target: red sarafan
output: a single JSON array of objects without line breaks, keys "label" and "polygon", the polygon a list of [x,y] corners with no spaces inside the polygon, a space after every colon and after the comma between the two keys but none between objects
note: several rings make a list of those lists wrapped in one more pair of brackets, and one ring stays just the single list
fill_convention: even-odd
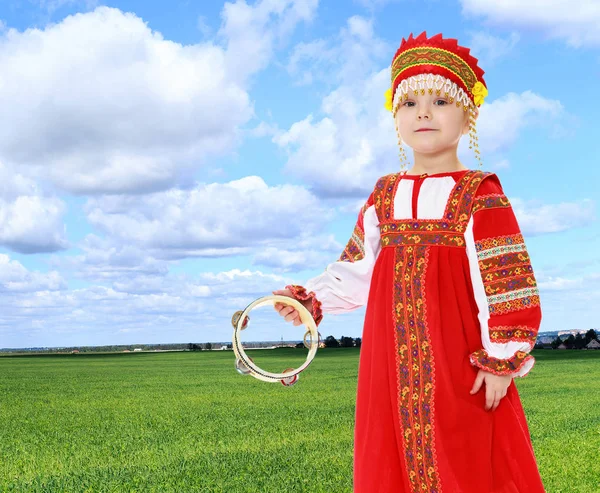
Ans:
[{"label": "red sarafan", "polygon": [[[485,411],[485,392],[469,393],[481,364],[498,373],[524,373],[532,367],[532,355],[479,362],[470,360],[482,350],[482,333],[478,318],[477,299],[482,305],[495,295],[475,294],[478,286],[499,286],[486,281],[487,272],[474,271],[478,252],[496,266],[502,264],[513,273],[503,282],[527,285],[533,276],[518,225],[494,175],[470,171],[449,174],[456,182],[449,196],[443,219],[396,219],[390,205],[400,175],[385,176],[377,186],[374,201],[380,225],[383,246],[375,264],[369,294],[360,356],[355,431],[354,492],[410,492],[515,493],[544,491],[536,463],[525,415],[513,380],[506,396],[494,412]],[[489,304],[496,312],[489,320],[489,327],[527,323],[530,328],[525,346],[533,346],[540,318],[539,298],[534,291],[516,300]],[[508,242],[521,252],[520,258],[499,248]],[[492,233],[498,247],[482,248]],[[512,290],[499,288],[506,293]]]},{"label": "red sarafan", "polygon": [[428,175],[389,174],[379,179],[367,202],[362,206],[354,231],[338,262],[329,265],[325,273],[307,282],[305,288],[320,300],[322,313],[340,313],[367,304],[359,363],[354,442],[354,492],[544,493],[520,396],[512,379],[505,396],[494,411],[485,410],[485,390],[470,394],[479,369],[499,375],[525,376],[534,365],[532,350],[541,320],[539,295],[524,240],[510,203],[496,174],[471,169]]}]

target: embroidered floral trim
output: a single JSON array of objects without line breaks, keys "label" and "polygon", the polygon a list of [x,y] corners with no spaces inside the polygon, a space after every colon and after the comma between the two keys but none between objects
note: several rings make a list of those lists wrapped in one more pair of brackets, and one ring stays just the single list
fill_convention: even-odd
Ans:
[{"label": "embroidered floral trim", "polygon": [[388,233],[381,235],[381,247],[395,247],[401,245],[411,244],[436,245],[441,245],[455,247],[465,247],[464,235],[456,233],[441,234],[417,233],[404,234],[400,233]]},{"label": "embroidered floral trim", "polygon": [[[465,91],[475,87],[479,97],[478,102],[483,102],[482,93],[477,84],[477,76],[468,63],[460,56],[450,51],[440,48],[428,46],[411,48],[403,52],[392,61],[391,74],[392,84],[405,71],[413,67],[425,64],[438,66],[446,70],[459,79],[463,85],[459,86],[447,77],[442,76],[436,79],[436,88],[441,89],[444,82],[446,91],[451,91],[454,98],[458,91],[457,99],[464,100],[464,104],[469,104],[469,97]],[[399,83],[400,91],[407,93],[409,81],[414,91],[414,81],[405,79]],[[434,74],[429,74],[428,78],[433,79]],[[424,90],[422,82],[419,89]],[[414,75],[411,79],[417,78]],[[432,87],[433,83],[427,86]]]},{"label": "embroidered floral trim", "polygon": [[475,194],[480,183],[487,177],[493,175],[493,173],[480,171],[468,171],[457,184],[453,191],[451,200],[447,207],[445,214],[445,218],[449,220],[453,220],[457,221],[459,226],[458,231],[465,233],[472,211]]},{"label": "embroidered floral trim", "polygon": [[395,323],[396,359],[398,391],[398,408],[401,424],[406,468],[412,491],[441,491],[441,487],[435,445],[435,367],[426,315],[425,278],[431,245],[465,246],[464,236],[469,220],[476,190],[483,178],[491,174],[477,171],[467,171],[455,185],[447,203],[442,219],[394,219],[393,199],[399,180],[399,173],[384,176],[378,181],[374,191],[374,202],[380,225],[382,246],[396,247],[395,257],[393,314]]},{"label": "embroidered floral trim", "polygon": [[364,241],[364,231],[357,225],[356,225],[352,235],[340,257],[338,261],[344,261],[355,262],[360,260],[365,257]]},{"label": "embroidered floral trim", "polygon": [[495,302],[495,304],[489,304],[489,310],[490,316],[501,315],[540,306],[539,292],[536,290],[534,295],[533,291],[530,296],[526,296],[520,299],[516,299],[502,302]]},{"label": "embroidered floral trim", "polygon": [[[522,277],[515,275],[512,278],[502,279],[499,282],[495,282],[488,280],[488,276],[483,276],[489,284],[485,287],[485,291],[488,296],[489,303],[498,303],[507,300],[538,294],[538,290],[535,286],[535,280],[532,276]],[[494,279],[491,274],[489,278]]]},{"label": "embroidered floral trim", "polygon": [[529,256],[527,252],[511,252],[507,253],[498,253],[496,256],[478,261],[479,267],[481,272],[484,277],[489,277],[493,280],[497,280],[507,276],[510,269],[513,275],[525,275],[532,274],[533,272]]},{"label": "embroidered floral trim", "polygon": [[488,238],[475,242],[479,267],[489,305],[490,315],[506,313],[540,305],[539,293],[528,253],[521,232],[517,234]]},{"label": "embroidered floral trim", "polygon": [[312,302],[312,316],[317,326],[319,325],[323,317],[321,305],[323,304],[319,301],[318,301],[314,292],[307,293],[306,289],[299,285],[289,285],[285,287],[292,292],[293,297],[298,300],[303,301],[310,299]]},{"label": "embroidered floral trim", "polygon": [[[507,290],[492,296],[488,296],[489,304],[495,304],[513,301],[518,300],[522,298],[531,298],[539,295],[539,291],[536,287],[530,288],[514,289],[511,291],[507,289]],[[509,284],[510,287],[514,288],[518,287],[518,281],[513,280],[512,284]],[[529,302],[524,302],[523,304],[530,307],[531,303]]]},{"label": "embroidered floral trim", "polygon": [[435,367],[426,314],[425,280],[430,248],[424,245],[407,245],[398,247],[395,257],[394,292],[393,315],[396,327],[394,334],[396,345],[396,360],[398,392],[398,407],[403,436],[403,446],[406,468],[412,491],[441,491],[435,444],[435,397]]},{"label": "embroidered floral trim", "polygon": [[517,351],[513,357],[506,359],[499,359],[489,356],[486,350],[481,349],[470,354],[470,361],[472,365],[497,375],[508,375],[520,371],[524,364],[531,360],[535,361],[534,356],[522,351]]},{"label": "embroidered floral trim", "polygon": [[[498,259],[488,263],[482,261],[478,263],[484,279],[490,284],[506,283],[507,280],[517,278],[524,280],[520,288],[528,287],[532,287],[536,286],[532,268],[530,264],[508,265],[517,263],[513,260],[516,256],[514,255],[502,256],[502,259],[505,263],[505,267],[498,266]],[[503,291],[500,289],[492,288],[485,291],[491,294]]]},{"label": "embroidered floral trim", "polygon": [[355,262],[361,260],[365,257],[364,238],[365,238],[364,225],[364,215],[369,207],[373,204],[373,195],[371,195],[360,211],[359,216],[351,237],[348,242],[338,261]]},{"label": "embroidered floral trim", "polygon": [[476,198],[473,204],[472,213],[474,214],[480,210],[484,209],[501,208],[505,208],[510,207],[510,203],[507,197],[503,194],[490,194],[486,195],[482,195]]},{"label": "embroidered floral trim", "polygon": [[534,347],[538,332],[537,328],[526,326],[499,326],[489,328],[490,341],[494,343],[519,342],[525,342],[529,344],[531,349]]},{"label": "embroidered floral trim", "polygon": [[520,252],[526,252],[526,249],[524,239],[521,233],[513,235],[508,235],[483,239],[475,242],[476,251],[479,259],[482,260],[502,254]]},{"label": "embroidered floral trim", "polygon": [[381,247],[394,247],[405,244],[441,245],[459,247],[466,247],[464,236],[470,217],[472,205],[476,190],[479,184],[489,173],[478,171],[467,171],[456,184],[448,200],[443,218],[439,219],[394,219],[393,199],[401,174],[395,173],[381,177],[376,184],[374,192],[374,203],[380,224],[381,242]]}]

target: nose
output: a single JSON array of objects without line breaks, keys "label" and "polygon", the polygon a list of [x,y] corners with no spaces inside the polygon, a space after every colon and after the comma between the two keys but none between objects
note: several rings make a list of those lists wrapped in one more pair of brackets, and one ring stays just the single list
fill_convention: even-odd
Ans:
[{"label": "nose", "polygon": [[427,119],[431,119],[431,114],[429,106],[426,104],[422,104],[424,105],[420,105],[417,115],[417,118],[420,120],[424,118]]}]

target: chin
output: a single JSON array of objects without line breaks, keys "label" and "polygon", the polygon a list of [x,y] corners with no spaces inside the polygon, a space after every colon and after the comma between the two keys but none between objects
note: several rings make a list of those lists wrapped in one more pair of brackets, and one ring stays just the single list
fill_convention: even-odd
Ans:
[{"label": "chin", "polygon": [[447,150],[447,148],[445,147],[434,146],[430,147],[412,147],[413,151],[420,154],[438,154]]}]

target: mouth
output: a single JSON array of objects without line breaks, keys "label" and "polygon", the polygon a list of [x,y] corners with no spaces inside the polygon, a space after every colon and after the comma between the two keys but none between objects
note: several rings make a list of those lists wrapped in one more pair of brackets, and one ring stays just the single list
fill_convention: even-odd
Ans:
[{"label": "mouth", "polygon": [[420,129],[418,130],[414,131],[416,132],[423,132],[434,131],[437,129]]}]

